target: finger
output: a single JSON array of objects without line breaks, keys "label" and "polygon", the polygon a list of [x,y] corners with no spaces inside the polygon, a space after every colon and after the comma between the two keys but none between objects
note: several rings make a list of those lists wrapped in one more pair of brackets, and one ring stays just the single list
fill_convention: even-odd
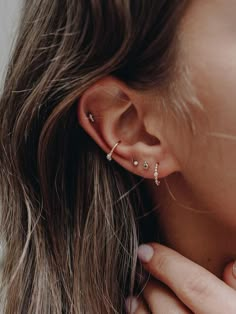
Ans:
[{"label": "finger", "polygon": [[171,290],[160,282],[151,279],[147,284],[143,292],[144,298],[146,302],[147,302],[152,314],[170,314],[174,313],[183,314],[188,314],[192,313],[176,296]]},{"label": "finger", "polygon": [[154,277],[160,280],[168,286],[186,306],[194,312],[204,314],[229,313],[227,314],[236,313],[236,295],[234,290],[208,271],[199,265],[191,261],[175,251],[162,245],[156,243],[152,243],[149,245],[141,245],[139,248],[138,255],[144,266]]},{"label": "finger", "polygon": [[232,262],[228,264],[224,270],[223,275],[223,279],[225,283],[229,285],[229,286],[235,290],[236,290],[236,263]]},{"label": "finger", "polygon": [[147,305],[145,303],[144,299],[140,296],[141,297],[128,297],[125,302],[126,308],[127,313],[132,314],[150,314],[150,310],[149,312]]}]

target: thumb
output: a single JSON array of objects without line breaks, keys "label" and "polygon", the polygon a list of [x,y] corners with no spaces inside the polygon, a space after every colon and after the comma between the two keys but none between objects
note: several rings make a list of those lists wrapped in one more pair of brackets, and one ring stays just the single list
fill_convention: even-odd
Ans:
[{"label": "thumb", "polygon": [[227,284],[232,288],[235,290],[236,290],[236,262],[230,262],[225,268],[223,274],[223,281]]}]

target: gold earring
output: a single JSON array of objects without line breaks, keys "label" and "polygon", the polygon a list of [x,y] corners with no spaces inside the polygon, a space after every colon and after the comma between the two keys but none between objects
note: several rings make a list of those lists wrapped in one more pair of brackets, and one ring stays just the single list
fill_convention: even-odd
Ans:
[{"label": "gold earring", "polygon": [[133,159],[133,164],[136,168],[139,164],[139,162],[138,161]]},{"label": "gold earring", "polygon": [[87,114],[89,120],[93,123],[95,122],[93,114],[90,112]]},{"label": "gold earring", "polygon": [[160,185],[160,181],[158,180],[159,172],[158,174],[159,163],[156,163],[154,173],[154,177],[155,183],[158,187]]},{"label": "gold earring", "polygon": [[119,140],[113,147],[110,152],[106,155],[106,157],[110,162],[112,159],[112,155],[117,146],[119,145],[121,141]]}]

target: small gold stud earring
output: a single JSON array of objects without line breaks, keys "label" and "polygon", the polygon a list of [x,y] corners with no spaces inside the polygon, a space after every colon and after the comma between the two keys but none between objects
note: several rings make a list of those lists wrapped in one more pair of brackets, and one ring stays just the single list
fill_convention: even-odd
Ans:
[{"label": "small gold stud earring", "polygon": [[148,165],[147,161],[144,161],[143,167],[146,171],[149,167],[149,163]]},{"label": "small gold stud earring", "polygon": [[138,166],[139,162],[137,160],[133,160],[133,164],[136,168]]}]

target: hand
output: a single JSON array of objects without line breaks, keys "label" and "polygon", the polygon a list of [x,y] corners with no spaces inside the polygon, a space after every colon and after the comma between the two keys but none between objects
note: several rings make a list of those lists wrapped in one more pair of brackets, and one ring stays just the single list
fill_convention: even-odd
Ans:
[{"label": "hand", "polygon": [[[144,299],[137,300],[135,297],[132,301],[131,313],[140,314],[147,314],[151,312],[153,314],[187,314],[191,313],[200,314],[236,314],[236,308],[236,279],[233,275],[233,262],[227,265],[224,271],[223,278],[224,282],[210,272],[171,249],[156,243],[151,243],[148,245],[141,245],[139,249],[138,255],[145,268],[153,277],[145,287],[143,293]],[[131,299],[129,298],[125,304],[130,304]]]}]

